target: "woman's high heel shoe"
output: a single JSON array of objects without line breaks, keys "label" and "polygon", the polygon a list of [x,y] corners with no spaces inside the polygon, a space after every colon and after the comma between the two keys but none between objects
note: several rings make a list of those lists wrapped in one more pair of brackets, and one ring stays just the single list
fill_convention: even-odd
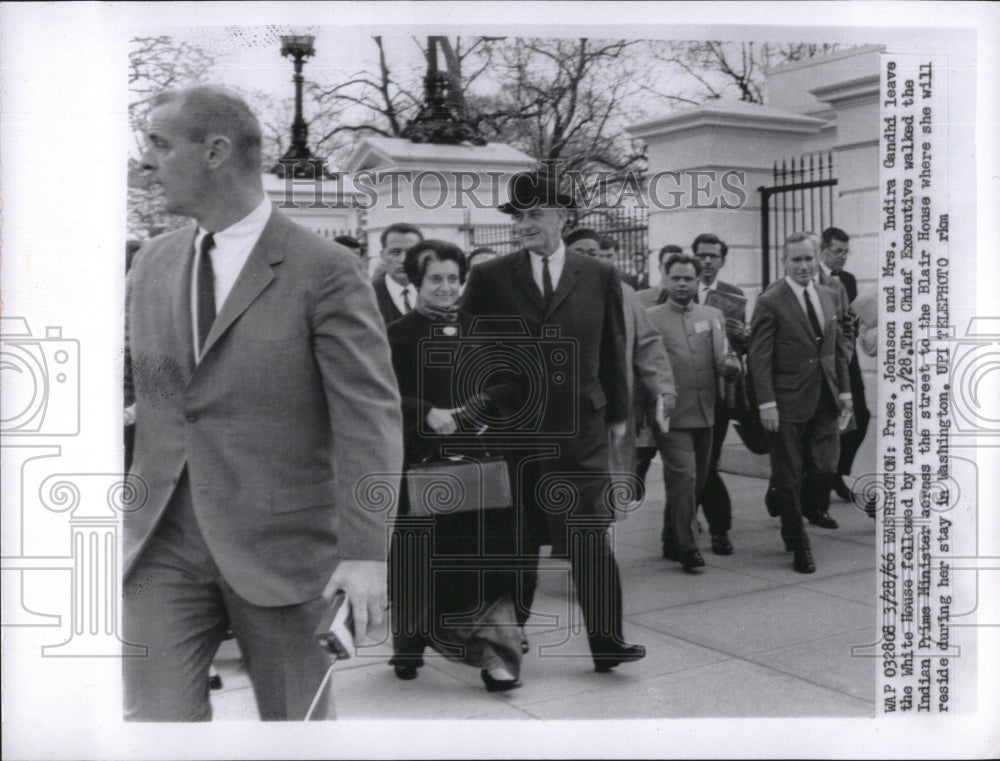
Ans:
[{"label": "woman's high heel shoe", "polygon": [[488,692],[497,692],[506,691],[521,687],[522,683],[516,679],[497,679],[490,675],[489,671],[484,669],[480,671],[482,679]]}]

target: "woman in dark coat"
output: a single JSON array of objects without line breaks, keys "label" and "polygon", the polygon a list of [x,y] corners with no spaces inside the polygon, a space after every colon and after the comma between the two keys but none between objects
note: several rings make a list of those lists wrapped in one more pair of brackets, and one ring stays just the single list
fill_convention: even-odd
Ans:
[{"label": "woman in dark coat", "polygon": [[[390,586],[395,676],[413,680],[428,645],[447,658],[478,667],[488,691],[517,688],[521,654],[521,639],[513,604],[511,563],[514,556],[515,517],[513,507],[433,513],[432,517],[411,515],[405,477],[390,558]],[[388,335],[401,396],[404,422],[404,468],[461,454],[480,459],[487,453],[482,430],[469,420],[496,408],[497,387],[482,389],[463,397],[462,383],[454,383],[462,368],[453,362],[470,333],[471,317],[455,306],[468,268],[463,254],[454,244],[428,239],[408,250],[403,267],[419,292],[415,310],[389,325]]]}]

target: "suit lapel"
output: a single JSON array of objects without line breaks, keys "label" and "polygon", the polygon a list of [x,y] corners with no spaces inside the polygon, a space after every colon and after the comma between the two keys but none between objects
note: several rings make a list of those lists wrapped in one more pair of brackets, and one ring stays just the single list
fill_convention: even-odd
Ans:
[{"label": "suit lapel", "polygon": [[562,272],[556,290],[554,291],[552,300],[546,313],[546,317],[554,312],[567,296],[575,284],[579,270],[579,265],[574,255],[566,253]]},{"label": "suit lapel", "polygon": [[257,243],[251,252],[232,289],[216,318],[206,339],[202,354],[207,354],[216,342],[235,321],[265,289],[275,277],[271,266],[278,263],[283,259],[281,243],[287,234],[287,222],[274,210]]},{"label": "suit lapel", "polygon": [[523,249],[514,255],[512,262],[512,276],[515,283],[540,312],[545,313],[544,298],[533,279],[530,259],[527,250]]},{"label": "suit lapel", "polygon": [[835,300],[834,292],[828,288],[823,289],[817,289],[824,314],[824,342],[830,337],[836,335],[835,324],[837,320],[837,306]]},{"label": "suit lapel", "polygon": [[193,320],[191,305],[192,272],[194,256],[194,243],[197,231],[197,225],[191,227],[180,243],[182,250],[180,255],[174,258],[174,265],[169,273],[170,282],[164,284],[163,292],[173,294],[170,309],[172,324],[179,347],[182,364],[189,377],[194,367]]},{"label": "suit lapel", "polygon": [[782,295],[786,302],[787,307],[795,317],[797,322],[808,337],[811,343],[815,343],[815,336],[809,320],[791,287],[786,282],[782,282]]}]

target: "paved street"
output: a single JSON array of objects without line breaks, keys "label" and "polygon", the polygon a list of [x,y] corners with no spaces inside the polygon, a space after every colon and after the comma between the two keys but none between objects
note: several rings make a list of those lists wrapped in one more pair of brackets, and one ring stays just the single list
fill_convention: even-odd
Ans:
[{"label": "paved street", "polygon": [[[697,577],[683,573],[679,564],[660,558],[659,534],[662,520],[663,488],[658,459],[651,468],[646,506],[617,526],[617,551],[625,593],[625,632],[627,640],[647,645],[647,657],[639,663],[623,665],[610,674],[594,673],[583,631],[571,631],[564,612],[575,606],[567,562],[547,560],[543,563],[535,609],[528,631],[532,649],[522,664],[523,688],[502,694],[487,694],[476,669],[446,661],[428,649],[418,680],[398,681],[387,663],[391,651],[386,643],[365,649],[363,656],[337,664],[333,676],[338,716],[344,718],[612,719],[670,717],[748,716],[777,717],[826,716],[861,717],[874,715],[874,660],[850,655],[852,647],[874,643],[874,522],[855,508],[834,498],[830,512],[841,525],[834,531],[808,527],[818,570],[814,575],[795,574],[780,541],[777,519],[768,517],[762,500],[767,481],[753,476],[723,474],[734,503],[733,556],[721,557],[711,554],[707,532],[699,536],[707,568]],[[212,694],[216,721],[257,718],[251,690],[233,642],[225,642],[216,660],[225,688]]]}]

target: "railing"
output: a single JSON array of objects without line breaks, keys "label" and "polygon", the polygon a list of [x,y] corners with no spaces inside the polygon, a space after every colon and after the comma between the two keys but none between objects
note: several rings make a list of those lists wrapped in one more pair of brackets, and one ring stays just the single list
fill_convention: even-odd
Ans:
[{"label": "railing", "polygon": [[761,195],[761,256],[762,284],[765,288],[772,279],[772,267],[776,274],[782,241],[795,232],[821,232],[833,224],[833,189],[839,181],[833,176],[832,152],[810,154],[782,161],[780,166],[775,162],[772,175],[773,183],[771,187],[762,186],[757,190]]}]

